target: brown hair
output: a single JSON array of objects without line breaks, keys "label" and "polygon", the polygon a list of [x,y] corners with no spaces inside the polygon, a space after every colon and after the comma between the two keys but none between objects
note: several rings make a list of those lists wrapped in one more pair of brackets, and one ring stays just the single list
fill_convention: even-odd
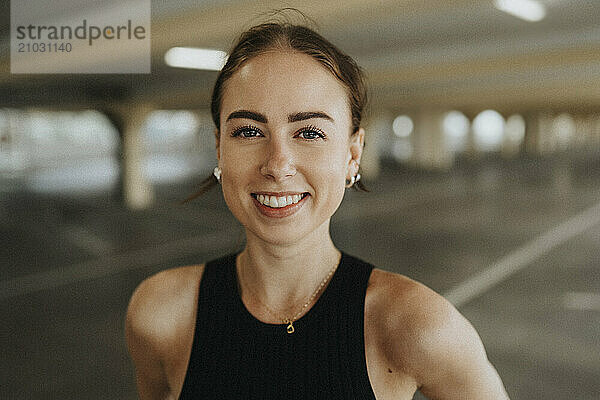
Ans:
[{"label": "brown hair", "polygon": [[232,50],[226,63],[218,75],[212,94],[211,107],[212,118],[218,131],[220,127],[220,114],[222,98],[226,82],[247,61],[261,54],[274,49],[284,50],[289,49],[309,55],[328,69],[346,88],[348,93],[352,119],[352,134],[356,133],[359,129],[367,97],[363,74],[355,61],[313,30],[307,27],[288,23],[265,23],[253,27],[243,33]]},{"label": "brown hair", "polygon": [[[358,132],[367,100],[367,92],[363,72],[353,59],[341,51],[315,31],[303,25],[298,25],[287,22],[270,22],[254,26],[241,34],[237,42],[230,52],[226,63],[219,73],[212,93],[211,104],[211,111],[213,122],[220,135],[220,116],[223,93],[228,79],[243,66],[245,62],[268,51],[280,49],[297,51],[309,55],[324,66],[344,85],[347,90],[351,115],[352,134]],[[199,196],[205,192],[217,182],[212,175],[201,183],[201,188],[199,192],[189,197],[187,201]],[[354,187],[363,190],[367,190],[359,180]]]}]

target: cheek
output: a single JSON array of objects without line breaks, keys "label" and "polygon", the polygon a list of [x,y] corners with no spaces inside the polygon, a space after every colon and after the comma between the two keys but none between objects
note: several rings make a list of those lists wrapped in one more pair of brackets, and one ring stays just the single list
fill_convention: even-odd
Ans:
[{"label": "cheek", "polygon": [[312,163],[310,163],[316,179],[317,179],[320,186],[327,189],[333,197],[339,197],[343,196],[344,189],[344,183],[346,175],[346,152],[339,151],[337,152],[329,152],[314,159]]},{"label": "cheek", "polygon": [[235,146],[224,144],[221,149],[220,165],[223,171],[223,176],[227,178],[231,181],[236,181],[239,185],[239,180],[245,176],[252,166],[254,158],[252,154],[244,151]]},{"label": "cheek", "polygon": [[221,154],[220,165],[222,169],[222,179],[221,188],[225,202],[236,217],[240,217],[236,211],[240,206],[245,194],[245,190],[248,184],[248,173],[252,168],[248,157],[240,156],[236,148],[225,145],[221,149]]},{"label": "cheek", "polygon": [[336,147],[336,151],[330,152],[323,160],[329,164],[329,169],[332,175],[334,174],[339,176],[344,177],[346,173],[348,162],[349,152],[346,145],[340,145]]},{"label": "cheek", "polygon": [[226,162],[222,164],[222,180],[221,187],[225,201],[232,208],[239,206],[241,200],[242,202],[246,194],[246,189],[248,186],[248,174],[243,171],[248,171],[248,167],[238,162],[234,162],[228,163]]},{"label": "cheek", "polygon": [[251,198],[246,198],[246,192],[242,189],[244,184],[235,173],[230,175],[222,180],[221,188],[224,200],[230,211],[237,220],[244,224],[248,217],[247,208],[251,201]]}]

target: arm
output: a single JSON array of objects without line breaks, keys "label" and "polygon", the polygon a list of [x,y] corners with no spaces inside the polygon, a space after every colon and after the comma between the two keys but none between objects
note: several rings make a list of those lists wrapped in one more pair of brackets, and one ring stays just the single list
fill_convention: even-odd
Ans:
[{"label": "arm", "polygon": [[508,400],[508,396],[496,371],[489,361],[480,338],[471,324],[446,300],[426,287],[419,285],[417,298],[421,299],[416,319],[418,330],[415,334],[416,341],[413,355],[416,357],[413,370],[421,391],[429,398],[443,400]]},{"label": "arm", "polygon": [[147,279],[140,284],[132,296],[127,312],[125,327],[128,348],[135,367],[137,387],[141,400],[156,400],[175,399],[181,391],[186,372],[196,319],[197,289],[204,267],[200,265],[163,271]]},{"label": "arm", "polygon": [[477,333],[470,323],[445,299],[427,287],[404,276],[383,271],[377,270],[372,275],[370,283],[369,311],[371,327],[375,325],[374,336],[383,357],[393,370],[402,371],[428,398],[441,400],[509,400],[498,374],[488,360],[481,341]]},{"label": "arm", "polygon": [[153,283],[147,280],[140,285],[133,294],[127,312],[125,327],[127,346],[135,367],[136,383],[140,400],[162,400],[169,399],[170,393],[168,381],[160,360],[160,353],[155,343],[153,320],[150,313],[151,309],[150,299]]}]

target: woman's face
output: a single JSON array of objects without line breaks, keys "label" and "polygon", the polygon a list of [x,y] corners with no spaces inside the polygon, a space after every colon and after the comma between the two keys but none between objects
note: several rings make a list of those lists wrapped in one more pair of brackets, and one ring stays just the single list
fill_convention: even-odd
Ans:
[{"label": "woman's face", "polygon": [[272,51],[253,58],[244,64],[225,84],[220,117],[221,130],[217,143],[219,165],[222,169],[222,187],[225,200],[233,214],[245,227],[248,234],[252,234],[267,242],[277,244],[291,244],[313,233],[328,232],[329,220],[338,207],[343,197],[345,180],[357,173],[364,137],[363,131],[351,136],[351,116],[346,89],[327,69],[308,55],[291,51]]}]

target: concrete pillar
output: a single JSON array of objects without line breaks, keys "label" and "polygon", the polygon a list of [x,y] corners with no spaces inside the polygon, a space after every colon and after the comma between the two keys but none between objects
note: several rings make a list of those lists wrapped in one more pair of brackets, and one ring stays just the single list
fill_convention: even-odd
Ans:
[{"label": "concrete pillar", "polygon": [[553,151],[556,145],[554,135],[554,131],[552,125],[552,115],[544,112],[540,112],[536,113],[531,113],[526,116],[526,129],[524,141],[524,148],[527,153],[534,155],[545,154]]},{"label": "concrete pillar", "polygon": [[473,161],[478,159],[481,157],[481,153],[477,148],[475,142],[475,136],[473,128],[473,122],[479,113],[471,111],[469,112],[465,112],[464,114],[469,121],[469,126],[465,138],[464,147],[461,156],[466,159]]},{"label": "concrete pillar", "polygon": [[592,141],[592,137],[594,126],[594,122],[590,115],[576,115],[574,118],[575,125],[574,142],[574,147],[581,149],[586,149],[590,145]]},{"label": "concrete pillar", "polygon": [[144,173],[144,163],[146,154],[146,150],[143,141],[143,125],[152,109],[149,105],[139,104],[131,104],[121,108],[120,113],[123,119],[123,147],[121,167],[123,170],[123,192],[125,204],[131,209],[143,209],[148,207],[154,202],[154,193],[153,188]]},{"label": "concrete pillar", "polygon": [[600,149],[600,114],[593,114],[592,119],[593,120],[592,125],[592,131],[591,135],[592,139],[590,144],[596,149]]},{"label": "concrete pillar", "polygon": [[524,134],[526,128],[524,118],[519,114],[514,114],[506,117],[506,123],[504,132],[504,136],[501,148],[501,156],[506,159],[512,159],[519,155],[523,146]]},{"label": "concrete pillar", "polygon": [[537,132],[539,128],[538,125],[537,114],[531,113],[525,114],[526,127],[523,146],[524,152],[528,154],[533,155],[537,154]]},{"label": "concrete pillar", "polygon": [[414,126],[414,130],[412,135],[413,153],[412,162],[416,167],[432,170],[446,170],[451,168],[454,162],[454,154],[446,144],[443,128],[443,122],[446,112],[439,110],[422,110],[415,115]]}]

